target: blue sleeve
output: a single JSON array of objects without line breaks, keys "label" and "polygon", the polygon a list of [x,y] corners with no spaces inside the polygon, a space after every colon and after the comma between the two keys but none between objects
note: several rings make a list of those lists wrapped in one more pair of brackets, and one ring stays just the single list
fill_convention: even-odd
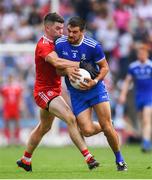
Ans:
[{"label": "blue sleeve", "polygon": [[94,59],[96,63],[100,61],[105,58],[105,53],[104,55],[103,49],[101,45],[102,44],[97,44],[94,50]]}]

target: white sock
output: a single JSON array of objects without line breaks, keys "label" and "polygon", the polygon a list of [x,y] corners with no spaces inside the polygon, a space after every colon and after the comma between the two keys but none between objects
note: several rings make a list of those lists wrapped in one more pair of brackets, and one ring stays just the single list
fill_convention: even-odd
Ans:
[{"label": "white sock", "polygon": [[26,162],[31,162],[31,158],[29,158],[24,156],[22,157],[25,161],[26,159]]},{"label": "white sock", "polygon": [[85,156],[85,161],[88,161],[92,156],[90,153],[89,154]]}]

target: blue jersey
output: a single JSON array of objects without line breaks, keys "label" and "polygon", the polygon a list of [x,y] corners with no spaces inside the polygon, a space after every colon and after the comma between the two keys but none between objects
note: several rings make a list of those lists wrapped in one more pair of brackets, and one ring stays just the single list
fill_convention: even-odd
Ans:
[{"label": "blue jersey", "polygon": [[[82,59],[85,61],[90,63],[97,69],[99,68],[97,64],[98,62],[103,60],[105,57],[101,44],[100,44],[96,41],[92,39],[87,37],[83,37],[83,38],[79,45],[73,45],[68,42],[68,40],[67,36],[66,36],[59,38],[56,42],[55,46],[57,54],[60,58],[64,58],[73,61],[78,61],[78,62]],[[67,87],[70,92],[71,95],[81,96],[82,95],[84,100],[85,99],[87,100],[94,97],[101,93],[107,92],[103,81],[99,81],[97,85],[95,85],[92,89],[84,91],[73,88],[70,83],[67,77],[66,79],[66,83]]]},{"label": "blue jersey", "polygon": [[144,63],[142,63],[137,60],[137,61],[134,62],[130,64],[129,68],[128,73],[129,74],[132,76],[134,83],[135,88],[136,104],[137,109],[141,109],[145,106],[147,105],[152,106],[152,61],[150,60],[148,60]]},{"label": "blue jersey", "polygon": [[135,87],[135,91],[137,95],[145,95],[143,94],[148,95],[152,95],[152,61],[148,60],[144,63],[142,63],[138,61],[136,61],[130,64],[128,72],[132,77],[134,82]]}]

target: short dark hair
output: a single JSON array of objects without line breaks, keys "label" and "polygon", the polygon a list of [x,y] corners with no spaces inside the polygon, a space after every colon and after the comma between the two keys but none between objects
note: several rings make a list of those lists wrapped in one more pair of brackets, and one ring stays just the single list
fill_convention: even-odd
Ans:
[{"label": "short dark hair", "polygon": [[64,23],[64,20],[59,14],[55,13],[48,13],[44,18],[44,24],[52,22],[51,23],[59,22],[60,23]]},{"label": "short dark hair", "polygon": [[86,25],[84,20],[78,16],[73,16],[75,17],[70,18],[67,25],[69,25],[73,27],[77,27],[78,26],[79,27],[81,31],[85,29]]}]

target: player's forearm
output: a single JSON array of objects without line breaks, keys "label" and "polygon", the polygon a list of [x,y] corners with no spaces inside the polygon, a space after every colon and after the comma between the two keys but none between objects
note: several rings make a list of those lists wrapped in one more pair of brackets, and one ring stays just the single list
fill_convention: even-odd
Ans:
[{"label": "player's forearm", "polygon": [[62,58],[58,58],[56,62],[54,64],[55,67],[59,69],[63,69],[73,67],[79,67],[79,62],[76,62],[68,60]]},{"label": "player's forearm", "polygon": [[126,102],[126,98],[128,93],[129,87],[132,80],[133,79],[129,76],[128,75],[123,83],[121,90],[121,92],[119,96],[118,100],[120,104],[124,104]]},{"label": "player's forearm", "polygon": [[79,62],[76,62],[61,58],[60,59],[54,50],[53,52],[49,53],[51,54],[46,55],[48,56],[44,59],[51,64],[56,68],[58,69],[62,69],[72,67],[79,67]]},{"label": "player's forearm", "polygon": [[100,73],[99,74],[95,79],[97,79],[99,82],[99,80],[103,80],[108,73],[109,72],[109,68],[107,67],[100,69]]},{"label": "player's forearm", "polygon": [[99,82],[99,80],[103,80],[108,73],[109,71],[109,67],[107,62],[106,61],[105,59],[103,63],[102,61],[99,65],[100,69],[100,73],[99,74],[95,79],[97,79]]},{"label": "player's forearm", "polygon": [[122,86],[121,95],[121,96],[125,96],[126,97],[128,93],[129,89],[129,87],[132,81],[132,77],[129,75],[128,74],[124,81]]},{"label": "player's forearm", "polygon": [[122,86],[121,95],[121,96],[125,96],[126,97],[128,93],[129,87],[129,81],[125,80]]}]

